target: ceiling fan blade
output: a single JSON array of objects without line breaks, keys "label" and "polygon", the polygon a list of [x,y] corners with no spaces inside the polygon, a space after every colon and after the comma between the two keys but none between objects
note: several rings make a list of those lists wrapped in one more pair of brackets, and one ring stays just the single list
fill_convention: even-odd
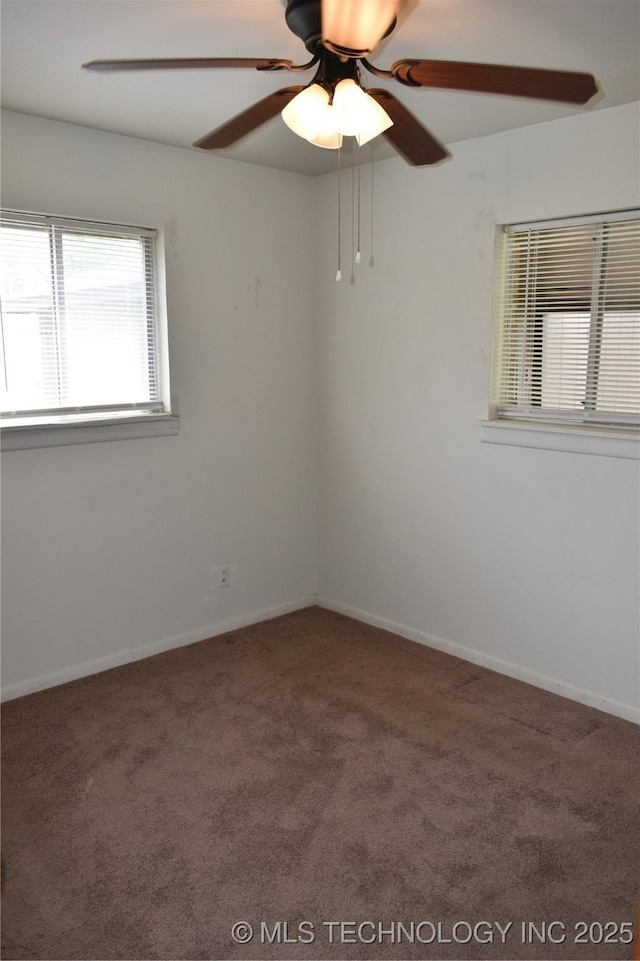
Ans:
[{"label": "ceiling fan blade", "polygon": [[297,94],[303,90],[305,86],[291,86],[277,91],[259,101],[226,123],[196,141],[192,146],[204,149],[219,149],[231,146],[243,137],[277,115]]},{"label": "ceiling fan blade", "polygon": [[214,68],[251,68],[261,70],[278,70],[283,69],[290,70],[293,66],[293,61],[280,59],[254,58],[173,58],[169,59],[99,60],[89,61],[81,65],[84,69],[103,72],[118,71],[169,69]]},{"label": "ceiling fan blade", "polygon": [[487,64],[425,60],[401,60],[392,65],[391,72],[396,79],[411,86],[429,87],[514,96],[580,104],[586,103],[599,89],[592,74]]},{"label": "ceiling fan blade", "polygon": [[393,121],[393,125],[384,131],[383,135],[411,166],[420,166],[437,163],[450,155],[444,146],[432,136],[411,112],[386,89],[370,88],[366,92],[378,102]]}]

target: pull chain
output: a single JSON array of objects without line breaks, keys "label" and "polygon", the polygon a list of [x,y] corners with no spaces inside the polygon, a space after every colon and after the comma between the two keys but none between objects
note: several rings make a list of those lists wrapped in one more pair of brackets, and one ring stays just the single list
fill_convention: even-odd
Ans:
[{"label": "pull chain", "polygon": [[354,287],[356,283],[355,270],[356,230],[356,165],[352,163],[351,168],[351,233],[350,244],[351,268],[350,285]]},{"label": "pull chain", "polygon": [[355,258],[355,263],[358,264],[361,262],[360,237],[361,215],[361,161],[360,144],[358,140],[357,153],[357,246]]},{"label": "pull chain", "polygon": [[336,283],[342,280],[341,264],[341,146],[338,147],[337,196],[338,231],[337,242],[337,264]]},{"label": "pull chain", "polygon": [[371,162],[370,166],[371,188],[371,202],[370,225],[370,250],[369,267],[373,268],[375,264],[373,251],[374,243],[374,159],[373,148],[371,148]]}]

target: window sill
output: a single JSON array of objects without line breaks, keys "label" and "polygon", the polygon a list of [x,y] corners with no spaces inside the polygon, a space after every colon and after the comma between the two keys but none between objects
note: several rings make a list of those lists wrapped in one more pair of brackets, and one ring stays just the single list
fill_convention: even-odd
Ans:
[{"label": "window sill", "polygon": [[41,425],[3,425],[1,432],[1,451],[6,451],[134,439],[179,434],[179,416],[175,414],[159,414],[126,418],[112,418],[93,422],[89,421]]},{"label": "window sill", "polygon": [[551,425],[529,422],[505,420],[480,421],[482,442],[492,444],[540,449],[564,452],[640,460],[640,435],[635,431],[595,429],[590,427]]}]

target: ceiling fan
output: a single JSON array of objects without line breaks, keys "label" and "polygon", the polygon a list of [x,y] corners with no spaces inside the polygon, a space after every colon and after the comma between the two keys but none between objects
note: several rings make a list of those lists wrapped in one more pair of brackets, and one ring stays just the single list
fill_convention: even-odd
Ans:
[{"label": "ceiling fan", "polygon": [[449,155],[447,150],[388,89],[363,87],[361,68],[377,77],[396,80],[405,86],[460,90],[579,104],[586,104],[599,89],[592,74],[489,64],[410,59],[397,61],[387,70],[380,69],[367,59],[377,45],[395,29],[403,0],[288,0],[285,12],[286,24],[303,42],[313,59],[298,66],[289,60],[270,58],[193,58],[122,60],[92,60],[82,65],[86,70],[111,71],[201,68],[242,68],[299,73],[318,67],[310,84],[287,86],[272,93],[195,142],[193,146],[207,150],[227,148],[281,112],[285,121],[296,133],[320,147],[338,148],[344,135],[353,135],[361,145],[380,133],[410,165],[419,166],[437,163]]}]

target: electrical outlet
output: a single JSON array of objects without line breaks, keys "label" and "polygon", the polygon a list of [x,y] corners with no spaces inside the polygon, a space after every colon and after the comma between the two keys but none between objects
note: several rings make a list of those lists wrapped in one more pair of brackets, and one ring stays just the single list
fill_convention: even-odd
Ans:
[{"label": "electrical outlet", "polygon": [[230,587],[230,579],[231,569],[230,565],[224,565],[218,569],[218,588]]}]

